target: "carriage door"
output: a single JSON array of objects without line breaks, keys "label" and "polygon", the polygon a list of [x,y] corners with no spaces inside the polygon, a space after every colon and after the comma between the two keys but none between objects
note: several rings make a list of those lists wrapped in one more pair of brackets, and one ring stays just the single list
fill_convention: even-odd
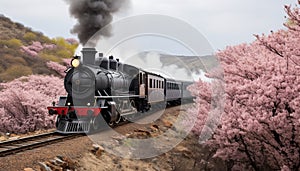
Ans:
[{"label": "carriage door", "polygon": [[140,82],[139,86],[140,84],[139,89],[140,97],[143,97],[144,99],[145,95],[145,79],[146,77],[144,72],[140,72],[139,75],[139,84]]}]

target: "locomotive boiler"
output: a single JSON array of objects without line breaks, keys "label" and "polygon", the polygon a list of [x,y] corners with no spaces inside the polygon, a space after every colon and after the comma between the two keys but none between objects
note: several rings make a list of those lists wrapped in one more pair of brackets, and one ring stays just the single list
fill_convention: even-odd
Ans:
[{"label": "locomotive boiler", "polygon": [[84,57],[80,63],[80,57],[76,57],[70,62],[73,67],[68,70],[64,81],[64,85],[67,92],[71,97],[72,95],[73,100],[77,100],[78,105],[87,101],[93,100],[94,94],[99,95],[104,94],[110,96],[114,93],[118,94],[127,90],[129,82],[132,78],[132,76],[125,74],[121,72],[121,64],[111,56],[108,60],[102,57],[102,54],[99,55],[96,62],[95,58],[96,52],[94,48],[85,48],[82,52]]}]

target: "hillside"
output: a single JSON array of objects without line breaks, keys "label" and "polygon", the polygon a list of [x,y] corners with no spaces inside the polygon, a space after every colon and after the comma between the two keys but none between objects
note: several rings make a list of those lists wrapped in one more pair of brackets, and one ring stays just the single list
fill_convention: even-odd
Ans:
[{"label": "hillside", "polygon": [[72,39],[57,38],[51,39],[46,36],[42,33],[34,31],[30,28],[26,27],[22,24],[11,21],[11,20],[3,15],[0,15],[0,82],[7,82],[19,77],[34,74],[40,74],[47,75],[52,74],[56,75],[57,73],[50,69],[46,65],[48,61],[52,61],[62,63],[63,59],[72,57],[76,48],[78,45],[78,43]]},{"label": "hillside", "polygon": [[179,68],[187,68],[192,71],[198,73],[202,70],[206,72],[218,66],[219,64],[216,57],[212,55],[203,56],[197,57],[199,56],[178,56],[163,54],[160,55],[160,60],[164,67],[165,66],[169,66],[174,65],[178,67]]},{"label": "hillside", "polygon": [[159,52],[151,51],[144,51],[133,56],[126,61],[126,62],[131,64],[137,67],[142,68],[148,71],[152,71],[157,72],[158,70],[163,71],[159,73],[163,75],[163,76],[175,78],[179,80],[198,80],[199,77],[203,76],[203,72],[208,72],[216,69],[220,66],[216,56],[210,55],[198,56],[186,55],[168,54]]},{"label": "hillside", "polygon": [[[7,82],[19,77],[34,74],[39,74],[48,75],[52,74],[56,75],[57,73],[47,67],[47,61],[54,61],[63,64],[63,59],[72,57],[78,44],[76,40],[72,39],[57,38],[51,39],[44,35],[43,33],[34,31],[30,28],[26,27],[22,24],[11,21],[11,20],[3,15],[0,15],[0,82]],[[164,66],[170,66],[174,65],[178,68],[184,69],[188,68],[191,72],[199,73],[201,69],[206,72],[219,64],[213,56],[204,56],[200,57],[192,56],[184,56],[160,54],[160,62],[164,68]],[[145,58],[148,53],[142,53],[139,57]]]}]

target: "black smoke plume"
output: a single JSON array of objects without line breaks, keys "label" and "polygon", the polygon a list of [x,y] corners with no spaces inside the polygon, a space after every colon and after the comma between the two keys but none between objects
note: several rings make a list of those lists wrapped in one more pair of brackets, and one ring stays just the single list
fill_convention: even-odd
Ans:
[{"label": "black smoke plume", "polygon": [[111,29],[106,25],[110,24],[113,18],[113,13],[118,12],[124,5],[125,7],[129,0],[65,0],[69,5],[69,10],[71,15],[79,21],[70,32],[74,34],[77,34],[79,39],[80,43],[86,46],[96,46],[96,40],[92,41],[92,44],[86,45],[89,39],[97,32],[103,28],[106,30],[102,30],[99,35],[94,39],[99,39],[99,36],[107,37],[111,35]]}]

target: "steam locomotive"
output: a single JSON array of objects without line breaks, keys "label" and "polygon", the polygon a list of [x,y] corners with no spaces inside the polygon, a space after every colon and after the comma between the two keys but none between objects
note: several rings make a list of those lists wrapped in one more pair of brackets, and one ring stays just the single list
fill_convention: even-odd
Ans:
[{"label": "steam locomotive", "polygon": [[68,96],[61,96],[57,104],[53,102],[53,106],[47,107],[48,111],[50,115],[56,115],[56,126],[57,132],[64,133],[87,133],[98,130],[104,124],[111,126],[129,119],[138,113],[142,115],[153,107],[164,107],[168,104],[179,104],[183,101],[189,101],[193,99],[187,88],[193,82],[175,80],[167,78],[155,73],[149,72],[131,65],[121,63],[118,58],[115,60],[111,55],[108,60],[102,53],[97,53],[96,48],[83,48],[82,53],[82,57],[76,56],[72,59],[70,68],[66,71],[66,75],[64,81],[64,86]]}]

